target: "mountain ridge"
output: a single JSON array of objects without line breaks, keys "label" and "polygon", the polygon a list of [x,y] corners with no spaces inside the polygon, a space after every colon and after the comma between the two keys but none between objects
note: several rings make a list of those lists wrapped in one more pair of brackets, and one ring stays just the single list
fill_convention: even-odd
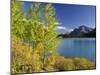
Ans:
[{"label": "mountain ridge", "polygon": [[93,30],[93,29],[84,25],[80,26],[79,27],[74,29],[70,34],[73,35],[79,35],[88,33]]},{"label": "mountain ridge", "polygon": [[86,27],[88,26],[82,25],[77,28],[73,29],[74,30],[69,33],[70,34],[67,33],[63,34],[59,34],[59,36],[63,37],[67,37],[65,38],[70,37],[96,37],[96,28]]}]

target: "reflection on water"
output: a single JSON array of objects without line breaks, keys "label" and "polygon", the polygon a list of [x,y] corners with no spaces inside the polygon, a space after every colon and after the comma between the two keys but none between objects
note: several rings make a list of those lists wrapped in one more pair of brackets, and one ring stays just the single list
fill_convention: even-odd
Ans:
[{"label": "reflection on water", "polygon": [[60,47],[59,45],[58,50],[59,54],[65,57],[83,57],[93,61],[95,61],[95,38],[65,38],[67,39],[62,39],[61,42]]}]

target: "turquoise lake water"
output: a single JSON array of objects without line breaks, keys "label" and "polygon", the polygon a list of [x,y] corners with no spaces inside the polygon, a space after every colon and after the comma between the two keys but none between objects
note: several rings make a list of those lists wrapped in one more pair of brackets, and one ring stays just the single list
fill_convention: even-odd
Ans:
[{"label": "turquoise lake water", "polygon": [[95,59],[96,49],[96,41],[95,43],[96,39],[94,38],[66,38],[61,40],[61,44],[59,45],[58,50],[59,54],[65,57],[73,58],[74,57],[83,57],[88,59],[92,61],[93,61],[97,60]]}]

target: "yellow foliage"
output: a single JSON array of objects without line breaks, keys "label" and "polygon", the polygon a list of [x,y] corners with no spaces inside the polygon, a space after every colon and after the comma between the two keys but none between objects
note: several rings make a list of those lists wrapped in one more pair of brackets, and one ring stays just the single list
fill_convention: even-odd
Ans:
[{"label": "yellow foliage", "polygon": [[[33,55],[34,65],[35,69],[34,72],[41,72],[41,68],[43,67],[43,60],[42,62],[43,58],[44,50],[43,52],[44,48],[44,47],[42,43],[38,43],[36,47],[34,49]],[[40,62],[40,60],[41,60],[41,61]]]},{"label": "yellow foliage", "polygon": [[75,69],[95,69],[95,63],[88,60],[89,59],[81,58],[74,58],[73,61],[76,66],[75,65]]},{"label": "yellow foliage", "polygon": [[48,62],[48,66],[46,67],[47,71],[59,71],[72,70],[80,70],[83,69],[81,70],[86,69],[95,69],[95,63],[88,60],[84,58],[65,58],[61,56],[53,56],[49,58]]},{"label": "yellow foliage", "polygon": [[[33,67],[33,62],[34,64],[33,57],[32,50],[33,52],[32,48],[33,47],[31,47],[27,44],[22,41],[21,39],[14,36],[12,38],[12,72],[15,73],[22,73],[20,72],[24,73],[25,72],[26,73],[27,72],[24,68],[24,71],[22,68],[28,65],[30,65],[30,67]],[[30,68],[27,70],[31,69],[33,68]]]},{"label": "yellow foliage", "polygon": [[42,43],[38,43],[36,47],[33,49],[30,45],[25,43],[24,41],[19,38],[15,36],[13,36],[12,39],[12,72],[15,73],[24,73],[39,72],[54,71],[58,71],[73,70],[88,69],[95,69],[95,63],[88,60],[84,58],[65,58],[61,56],[56,55],[56,56],[53,55],[48,58],[45,67],[43,62],[44,56],[43,57],[44,51],[44,45]]}]

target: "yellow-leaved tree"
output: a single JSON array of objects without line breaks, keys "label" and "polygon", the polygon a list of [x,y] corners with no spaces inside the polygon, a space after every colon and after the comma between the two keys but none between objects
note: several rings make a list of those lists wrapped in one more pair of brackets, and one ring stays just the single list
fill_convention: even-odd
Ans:
[{"label": "yellow-leaved tree", "polygon": [[43,5],[39,3],[33,3],[32,7],[31,5],[28,11],[25,11],[21,8],[23,8],[24,2],[20,2],[15,0],[12,0],[12,73],[25,73],[38,72],[42,72],[47,71],[48,63],[48,59],[53,56],[57,54],[57,48],[59,40],[59,37],[58,39],[56,30],[57,26],[57,22],[58,23],[54,7],[50,4],[45,4]]}]

